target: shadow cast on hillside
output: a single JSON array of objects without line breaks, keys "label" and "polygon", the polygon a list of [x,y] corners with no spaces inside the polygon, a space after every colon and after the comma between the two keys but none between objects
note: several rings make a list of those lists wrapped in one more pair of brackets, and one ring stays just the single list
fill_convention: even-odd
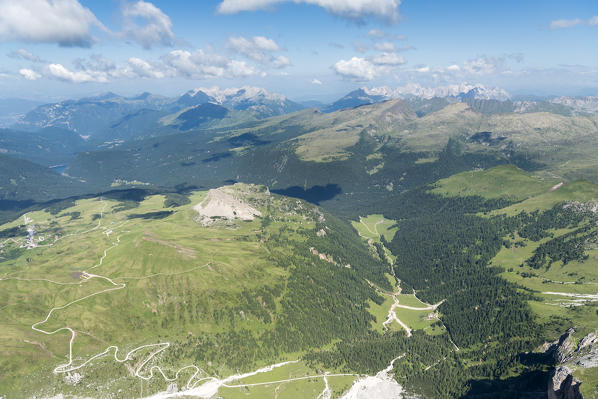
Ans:
[{"label": "shadow cast on hillside", "polygon": [[549,372],[537,370],[524,373],[518,376],[504,379],[492,379],[476,380],[470,381],[471,388],[468,393],[461,397],[463,399],[543,399],[548,397],[547,392]]},{"label": "shadow cast on hillside", "polygon": [[292,186],[285,189],[271,190],[274,193],[291,197],[299,198],[318,205],[323,201],[329,200],[339,195],[342,191],[341,187],[336,184],[328,184],[325,186],[321,186],[317,185],[307,189],[297,186]]}]

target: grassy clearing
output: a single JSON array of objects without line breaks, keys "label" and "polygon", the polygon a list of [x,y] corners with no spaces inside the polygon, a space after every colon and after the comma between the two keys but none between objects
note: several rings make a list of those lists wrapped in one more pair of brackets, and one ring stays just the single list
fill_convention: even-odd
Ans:
[{"label": "grassy clearing", "polygon": [[380,237],[383,236],[386,240],[391,241],[398,229],[396,227],[396,222],[392,220],[384,218],[384,216],[379,214],[373,214],[364,217],[360,217],[360,222],[353,221],[351,222],[353,226],[358,232],[360,235],[366,239],[371,239],[376,242],[380,242]]},{"label": "grassy clearing", "polygon": [[436,320],[436,319],[429,317],[433,312],[429,310],[415,310],[400,308],[395,308],[395,312],[398,318],[413,330],[431,328],[431,326]]},{"label": "grassy clearing", "polygon": [[[267,383],[263,385],[244,387],[224,387],[219,390],[219,395],[224,398],[263,398],[267,397],[290,398],[315,398],[322,393],[325,387],[324,381],[322,377],[318,377],[321,373],[309,368],[304,363],[300,362],[283,366],[266,373],[263,373],[240,380],[229,383],[228,385],[257,384]],[[328,377],[328,382],[334,398],[338,397],[351,386],[356,377],[348,376]],[[284,381],[284,380],[304,377],[313,377],[304,379],[292,381]]]},{"label": "grassy clearing", "polygon": [[411,294],[400,294],[399,296],[398,294],[399,304],[413,307],[417,307],[421,308],[429,306],[429,304],[427,304],[419,300],[415,295]]},{"label": "grassy clearing", "polygon": [[439,180],[436,184],[432,192],[443,195],[454,196],[465,196],[478,195],[488,199],[495,198],[504,198],[519,201],[548,192],[559,181],[552,179],[546,180],[542,180],[535,178],[513,165],[502,165],[489,169],[464,172],[454,175],[448,178]]},{"label": "grassy clearing", "polygon": [[550,209],[557,204],[566,201],[575,201],[586,202],[598,199],[598,186],[587,181],[574,181],[566,183],[561,187],[553,191],[550,191],[543,194],[532,197],[511,206],[493,212],[493,214],[500,214],[515,215],[523,211],[530,212],[537,210],[541,211]]},{"label": "grassy clearing", "polygon": [[[396,226],[396,221],[384,218],[384,216],[380,214],[374,214],[363,217],[360,217],[360,221],[351,221],[352,225],[361,237],[371,245],[373,252],[377,249],[371,244],[375,243],[382,244],[381,237],[384,237],[387,241],[391,241],[398,229]],[[387,261],[392,264],[395,262],[396,258],[389,249],[383,246],[384,253]]]},{"label": "grassy clearing", "polygon": [[372,301],[368,302],[369,304],[369,312],[377,319],[374,321],[372,321],[372,329],[382,333],[384,332],[383,323],[387,318],[390,309],[393,303],[393,298],[388,295],[380,306]]}]

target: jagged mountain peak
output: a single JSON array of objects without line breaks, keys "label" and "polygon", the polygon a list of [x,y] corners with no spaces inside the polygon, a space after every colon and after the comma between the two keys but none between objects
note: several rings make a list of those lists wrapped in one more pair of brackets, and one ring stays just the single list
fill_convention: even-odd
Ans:
[{"label": "jagged mountain peak", "polygon": [[406,85],[397,87],[393,89],[386,86],[369,88],[363,87],[362,89],[366,94],[374,96],[381,96],[389,98],[403,98],[413,96],[428,99],[436,97],[454,97],[480,99],[488,100],[492,99],[502,101],[508,100],[510,96],[505,90],[497,87],[487,87],[479,83],[475,84],[464,83],[431,87],[425,87],[415,83],[410,83]]},{"label": "jagged mountain peak", "polygon": [[496,87],[487,87],[481,84],[471,84],[464,82],[459,84],[431,87],[424,87],[417,83],[409,83],[403,86],[392,88],[387,86],[373,87],[362,87],[349,93],[326,108],[325,111],[330,112],[341,109],[393,99],[406,99],[417,98],[425,100],[429,100],[435,98],[444,98],[455,101],[478,100],[489,100],[506,101],[510,99],[510,95],[503,89]]},{"label": "jagged mountain peak", "polygon": [[245,100],[262,100],[283,102],[287,100],[286,96],[276,93],[272,93],[261,87],[246,86],[235,88],[221,88],[217,86],[214,86],[210,88],[201,87],[192,90],[186,93],[193,97],[201,93],[202,93],[212,98],[216,102],[222,104],[227,102]]}]

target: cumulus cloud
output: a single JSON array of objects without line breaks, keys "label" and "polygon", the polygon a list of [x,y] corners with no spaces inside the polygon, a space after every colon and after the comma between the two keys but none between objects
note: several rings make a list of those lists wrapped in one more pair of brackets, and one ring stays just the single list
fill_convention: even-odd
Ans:
[{"label": "cumulus cloud", "polygon": [[42,75],[30,69],[23,68],[25,69],[19,69],[19,74],[25,78],[27,80],[34,81],[40,78],[41,78]]},{"label": "cumulus cloud", "polygon": [[322,85],[323,83],[319,80],[315,78],[313,79],[312,79],[311,83],[315,85]]},{"label": "cumulus cloud", "polygon": [[469,60],[463,63],[462,69],[466,72],[475,75],[488,75],[499,72],[504,72],[506,67],[505,62],[505,57],[493,57],[483,56],[473,59]]},{"label": "cumulus cloud", "polygon": [[[71,66],[58,63],[52,63],[35,71],[27,69],[18,72],[26,79],[33,78],[38,79],[42,77],[73,83],[102,83],[115,81],[119,79],[159,79],[179,77],[184,79],[203,80],[217,78],[244,78],[252,76],[266,76],[266,72],[259,67],[245,60],[233,59],[227,56],[214,53],[210,50],[199,49],[195,51],[177,49],[171,51],[155,60],[148,60],[137,57],[130,57],[124,62],[117,63],[98,54],[85,58],[74,59]],[[268,65],[273,68],[283,68],[291,64],[285,56],[278,56]],[[272,46],[266,42],[260,42],[265,47]]]},{"label": "cumulus cloud", "polygon": [[248,64],[244,61],[235,60],[231,60],[227,65],[229,73],[234,77],[247,77],[256,75],[260,74],[261,76],[265,76],[265,73],[261,72],[256,68]]},{"label": "cumulus cloud", "polygon": [[0,0],[0,41],[17,40],[35,43],[56,43],[62,46],[68,46],[89,47],[94,41],[90,31],[93,26],[107,30],[88,8],[84,7],[76,0]]},{"label": "cumulus cloud", "polygon": [[[148,49],[154,46],[173,46],[175,37],[172,28],[172,23],[170,18],[152,3],[141,0],[133,4],[126,5],[123,9],[123,15],[125,18],[123,29],[123,35],[139,43],[143,48]],[[144,24],[138,24],[137,20],[142,20]]]},{"label": "cumulus cloud", "polygon": [[104,83],[109,81],[105,72],[99,71],[94,71],[90,72],[86,71],[72,71],[68,69],[61,64],[50,64],[47,68],[50,76],[63,81],[75,83],[82,83],[95,82]]},{"label": "cumulus cloud", "polygon": [[274,40],[261,36],[255,36],[250,39],[240,36],[236,37],[230,37],[228,40],[229,47],[251,59],[264,63],[270,61],[272,57],[269,52],[279,51],[281,49]]},{"label": "cumulus cloud", "polygon": [[134,57],[130,57],[128,61],[128,66],[135,76],[145,78],[151,78],[160,79],[165,77],[165,73],[156,68],[146,61],[142,59]]},{"label": "cumulus cloud", "polygon": [[272,68],[281,69],[291,65],[290,61],[287,57],[280,55],[276,57],[271,54],[281,50],[280,46],[272,39],[262,36],[255,36],[249,39],[242,36],[238,36],[236,37],[230,37],[227,44],[230,48],[246,57],[263,64],[269,64]]},{"label": "cumulus cloud", "polygon": [[43,62],[39,57],[24,49],[18,49],[18,50],[10,52],[10,53],[6,55],[11,58],[24,60],[36,63]]},{"label": "cumulus cloud", "polygon": [[218,7],[218,12],[226,14],[232,14],[245,11],[253,11],[267,8],[279,3],[290,2],[314,5],[321,7],[333,14],[346,18],[360,20],[366,17],[373,17],[391,21],[397,21],[399,14],[398,9],[402,0],[295,0],[223,0]]},{"label": "cumulus cloud", "polygon": [[461,70],[460,66],[456,64],[451,64],[453,65],[449,65],[446,69],[449,71],[455,71],[453,72],[459,71]]},{"label": "cumulus cloud", "polygon": [[376,65],[364,58],[357,57],[353,57],[349,60],[340,60],[333,65],[333,69],[340,75],[346,78],[361,80],[372,80],[379,74],[379,70]]},{"label": "cumulus cloud", "polygon": [[163,57],[163,62],[177,75],[188,78],[196,79],[200,79],[216,77],[222,77],[225,73],[228,61],[225,57],[213,54],[207,53],[204,50],[200,49],[192,53],[185,50],[174,50]]},{"label": "cumulus cloud", "polygon": [[279,69],[284,68],[291,65],[291,63],[289,59],[287,57],[280,55],[273,60],[272,65],[275,68]]},{"label": "cumulus cloud", "polygon": [[231,60],[223,56],[206,52],[201,49],[192,53],[185,50],[175,50],[163,57],[163,61],[166,67],[170,69],[170,74],[192,79],[204,79],[220,77],[230,78],[233,77],[246,77],[258,75],[264,76],[264,72],[244,61],[238,60]]}]

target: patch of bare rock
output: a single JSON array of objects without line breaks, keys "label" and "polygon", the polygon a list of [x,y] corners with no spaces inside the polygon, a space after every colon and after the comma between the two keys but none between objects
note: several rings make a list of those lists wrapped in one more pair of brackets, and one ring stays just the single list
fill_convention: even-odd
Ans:
[{"label": "patch of bare rock", "polygon": [[228,221],[237,219],[247,221],[254,220],[255,217],[262,217],[262,213],[247,202],[245,199],[247,192],[252,187],[244,185],[236,185],[222,187],[215,189],[210,189],[205,199],[200,203],[192,207],[198,214],[197,221],[204,226],[209,226],[220,220]]}]

